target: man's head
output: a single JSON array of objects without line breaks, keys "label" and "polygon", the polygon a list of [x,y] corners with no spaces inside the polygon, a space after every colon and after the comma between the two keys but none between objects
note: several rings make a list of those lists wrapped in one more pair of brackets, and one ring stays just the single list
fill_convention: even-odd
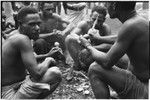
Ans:
[{"label": "man's head", "polygon": [[93,7],[91,15],[92,20],[95,21],[98,16],[98,21],[97,25],[101,25],[100,26],[104,23],[107,12],[107,9],[103,6],[97,6]]},{"label": "man's head", "polygon": [[41,20],[38,12],[35,8],[29,7],[23,7],[23,8],[19,10],[17,17],[19,22],[19,26],[20,30],[22,33],[23,34],[27,35],[30,39],[34,39],[34,40],[38,39],[40,30],[39,26],[41,22]]},{"label": "man's head", "polygon": [[49,2],[43,2],[42,6],[42,10],[44,17],[52,16],[53,12],[55,11],[54,4]]},{"label": "man's head", "polygon": [[107,4],[108,12],[110,16],[110,18],[116,18],[123,12],[131,11],[135,9],[136,2],[132,1],[123,1],[125,2],[122,1],[118,2],[120,1],[116,2],[108,2]]}]

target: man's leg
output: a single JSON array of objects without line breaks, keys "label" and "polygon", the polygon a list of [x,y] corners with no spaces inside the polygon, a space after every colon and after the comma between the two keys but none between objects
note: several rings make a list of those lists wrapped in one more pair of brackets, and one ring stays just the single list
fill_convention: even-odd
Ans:
[{"label": "man's leg", "polygon": [[128,69],[130,63],[129,59],[127,55],[125,55],[121,58],[120,59],[117,63],[116,66],[123,69]]},{"label": "man's leg", "polygon": [[80,66],[79,57],[78,58],[79,51],[80,53],[83,48],[84,47],[80,47],[82,46],[78,43],[77,39],[78,38],[73,36],[75,35],[70,34],[72,35],[68,35],[65,40],[65,42],[67,49],[69,52],[74,61],[74,65],[75,69],[79,70],[77,69],[79,68],[76,68]]},{"label": "man's leg", "polygon": [[[121,58],[120,59],[117,63],[116,66],[118,66],[120,68],[127,69],[129,64],[129,59],[127,55],[125,55]],[[93,46],[93,47],[100,51],[106,52],[110,51],[109,50],[112,46],[112,44],[104,43],[99,45]]]},{"label": "man's leg", "polygon": [[86,49],[85,49],[81,50],[81,52],[79,54],[79,58],[80,64],[83,66],[81,66],[83,70],[87,72],[89,68],[89,66],[94,62],[94,58],[93,60],[91,53]]},{"label": "man's leg", "polygon": [[52,93],[53,91],[54,93],[54,91],[58,86],[62,79],[61,77],[61,73],[58,67],[51,67],[51,69],[50,67],[44,75],[41,81],[39,82],[43,83],[47,83],[50,84],[50,91],[46,91],[40,94],[38,98],[41,99],[46,97]]},{"label": "man's leg", "polygon": [[110,98],[110,95],[108,85],[110,85],[115,91],[120,92],[124,90],[125,84],[125,80],[126,82],[125,78],[126,76],[124,70],[121,70],[118,68],[113,67],[113,68],[109,70],[105,69],[100,65],[99,65],[95,62],[91,64],[89,70],[88,74],[89,76],[90,81],[92,88],[93,91],[96,98],[99,99]]}]

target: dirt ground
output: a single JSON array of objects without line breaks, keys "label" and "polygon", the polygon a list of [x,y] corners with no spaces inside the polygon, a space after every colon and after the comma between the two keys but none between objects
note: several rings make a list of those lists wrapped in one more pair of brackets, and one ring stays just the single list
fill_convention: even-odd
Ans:
[{"label": "dirt ground", "polygon": [[[67,65],[61,64],[60,65],[59,67],[62,72],[62,81],[59,86],[54,92],[53,94],[48,96],[47,99],[94,99],[94,96],[89,82],[88,78],[86,78],[86,74],[85,72],[81,72],[83,73],[81,74],[76,71],[73,71],[73,79],[68,81],[66,78],[69,70],[71,68]],[[81,75],[84,74],[85,76]]]},{"label": "dirt ground", "polygon": [[[51,94],[47,97],[45,98],[48,99],[95,99],[94,95],[91,88],[89,80],[87,76],[87,73],[83,72],[79,73],[78,71],[73,71],[73,79],[68,81],[66,78],[68,74],[70,67],[71,66],[67,65],[61,63],[59,66],[60,69],[62,73],[62,81],[57,89]],[[111,20],[113,19],[108,18],[107,17],[106,22],[111,28],[112,32],[112,34],[117,34],[118,30],[120,29],[122,24],[121,23],[119,20],[115,19]],[[145,18],[148,18],[147,12],[149,11],[146,10],[144,11],[139,11],[140,14],[147,17]],[[1,64],[1,60],[0,62]]]}]

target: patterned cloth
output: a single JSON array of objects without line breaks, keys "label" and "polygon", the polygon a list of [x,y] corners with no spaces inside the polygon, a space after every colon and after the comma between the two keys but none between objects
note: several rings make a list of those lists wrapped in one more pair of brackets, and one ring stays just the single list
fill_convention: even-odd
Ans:
[{"label": "patterned cloth", "polygon": [[11,85],[7,86],[3,86],[2,89],[2,99],[35,99],[43,92],[48,91],[46,90],[50,91],[50,85],[45,83],[36,83],[31,81],[28,75],[25,80],[21,82],[15,83]]}]

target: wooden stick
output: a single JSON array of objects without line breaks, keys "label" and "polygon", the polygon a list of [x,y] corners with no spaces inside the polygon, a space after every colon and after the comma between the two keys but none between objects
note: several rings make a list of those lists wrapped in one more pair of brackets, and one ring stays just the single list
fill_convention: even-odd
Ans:
[{"label": "wooden stick", "polygon": [[93,24],[92,29],[94,29],[98,21],[98,17],[97,15],[96,19]]}]

